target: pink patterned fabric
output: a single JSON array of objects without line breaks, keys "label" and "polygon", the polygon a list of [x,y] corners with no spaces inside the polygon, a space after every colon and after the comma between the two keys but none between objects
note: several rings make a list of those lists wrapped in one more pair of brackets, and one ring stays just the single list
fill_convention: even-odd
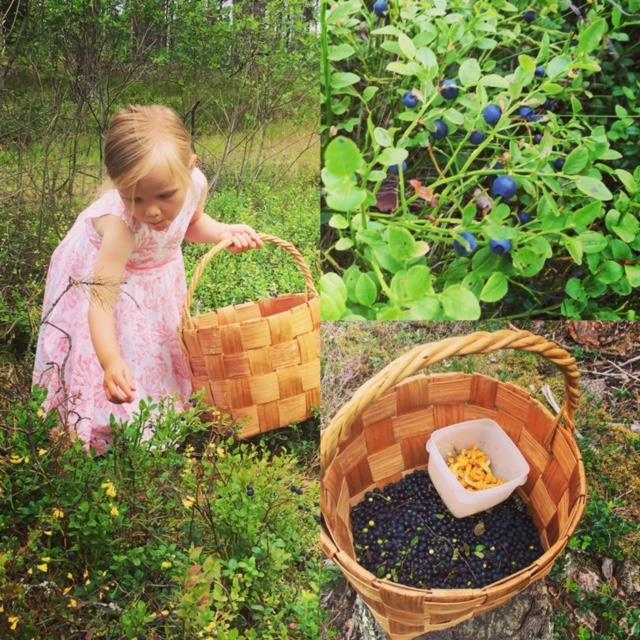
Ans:
[{"label": "pink patterned fabric", "polygon": [[[187,362],[180,347],[177,331],[187,290],[181,245],[197,205],[207,188],[206,178],[199,169],[195,169],[182,209],[166,231],[156,231],[129,216],[116,189],[109,191],[82,212],[53,254],[49,266],[43,304],[43,322],[39,335],[32,382],[49,390],[43,409],[58,409],[64,424],[83,440],[88,451],[92,447],[102,454],[111,442],[109,425],[111,413],[118,419],[127,420],[138,410],[139,401],[150,397],[156,402],[171,394],[184,401],[192,391]],[[133,403],[115,404],[108,401],[103,390],[103,373],[91,340],[88,321],[89,285],[75,284],[69,288],[70,281],[91,283],[102,238],[94,228],[93,219],[107,214],[120,216],[135,234],[135,249],[126,266],[119,297],[114,310],[114,318],[120,350],[135,382],[135,399]]]}]

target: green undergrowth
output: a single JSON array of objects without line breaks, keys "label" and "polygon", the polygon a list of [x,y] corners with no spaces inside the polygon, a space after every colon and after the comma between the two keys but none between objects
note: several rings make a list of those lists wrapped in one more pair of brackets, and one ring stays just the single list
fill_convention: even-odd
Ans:
[{"label": "green undergrowth", "polygon": [[[224,188],[210,198],[205,211],[221,222],[249,224],[260,232],[276,236],[293,244],[302,255],[306,263],[315,275],[317,264],[317,248],[319,239],[317,186],[315,172],[302,172],[287,177],[273,171],[239,193],[232,187]],[[195,309],[212,309],[287,293],[305,291],[305,280],[299,268],[286,250],[268,243],[263,250],[239,255],[226,252],[215,257],[204,272],[197,290]],[[185,244],[184,252],[189,283],[199,259],[210,249],[209,245]]]},{"label": "green undergrowth", "polygon": [[[72,443],[63,436],[49,438],[56,419],[39,411],[42,394],[38,392],[31,399],[16,405],[0,431],[0,637],[57,638],[165,639],[301,640],[317,636],[321,619],[317,581],[320,565],[317,522],[318,488],[311,450],[313,441],[317,451],[317,418],[295,428],[290,439],[273,434],[246,444],[230,436],[234,424],[216,412],[208,423],[203,419],[201,406],[180,414],[168,403],[141,405],[140,413],[127,424],[113,424],[114,448],[102,457],[86,455],[78,442]],[[156,432],[145,442],[141,436],[150,425]]]}]

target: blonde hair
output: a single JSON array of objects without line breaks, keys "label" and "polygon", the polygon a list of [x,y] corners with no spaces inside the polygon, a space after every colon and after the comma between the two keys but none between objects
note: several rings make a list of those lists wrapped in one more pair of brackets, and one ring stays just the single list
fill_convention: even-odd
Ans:
[{"label": "blonde hair", "polygon": [[191,137],[179,116],[170,108],[160,105],[131,105],[113,116],[106,138],[104,152],[104,159],[107,172],[112,185],[119,189],[134,187],[139,180],[149,174],[160,159],[179,182],[186,187],[190,180],[190,163],[192,155]]}]

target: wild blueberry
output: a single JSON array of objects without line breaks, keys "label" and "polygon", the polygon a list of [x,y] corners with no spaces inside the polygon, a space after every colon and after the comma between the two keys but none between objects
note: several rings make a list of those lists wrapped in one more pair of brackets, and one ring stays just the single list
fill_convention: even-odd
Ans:
[{"label": "wild blueberry", "polygon": [[558,102],[548,98],[542,106],[544,110],[551,111],[557,113],[559,106],[560,106]]},{"label": "wild blueberry", "polygon": [[416,95],[411,91],[409,91],[404,94],[403,99],[403,104],[408,108],[412,108],[416,107],[418,103],[418,99]]},{"label": "wild blueberry", "polygon": [[254,489],[251,485],[247,485],[246,490],[246,495],[249,497],[253,497],[254,495]]},{"label": "wild blueberry", "polygon": [[523,18],[526,22],[531,23],[536,19],[536,12],[532,10],[526,10],[522,15]]},{"label": "wild blueberry", "polygon": [[388,3],[384,0],[376,0],[373,6],[373,10],[379,17],[383,17],[388,13],[389,7]]},{"label": "wild blueberry", "polygon": [[496,125],[500,119],[502,112],[501,108],[495,104],[489,104],[483,111],[483,117],[486,123],[492,126]]},{"label": "wild blueberry", "polygon": [[299,487],[298,487],[295,485],[291,485],[290,488],[291,491],[297,495],[301,495],[304,494],[304,490]]},{"label": "wild blueberry", "polygon": [[553,161],[553,166],[557,171],[561,171],[565,163],[565,162],[564,158],[558,158]]},{"label": "wild blueberry", "polygon": [[460,237],[467,241],[464,244],[457,240],[453,242],[454,249],[457,254],[461,256],[468,256],[475,252],[478,246],[477,241],[472,233],[468,232],[461,232]]},{"label": "wild blueberry", "polygon": [[533,219],[531,215],[528,213],[524,211],[518,211],[517,215],[518,219],[521,224],[525,224],[529,222]]},{"label": "wild blueberry", "polygon": [[[393,165],[389,167],[389,172],[393,174],[398,175],[399,173],[399,165]],[[408,166],[406,161],[402,161],[402,167],[403,173],[407,171]]]},{"label": "wild blueberry", "polygon": [[493,182],[491,190],[493,196],[502,198],[502,200],[507,201],[515,196],[517,189],[517,183],[509,176],[498,176]]},{"label": "wild blueberry", "polygon": [[535,72],[535,76],[538,77],[544,77],[545,75],[545,68],[542,66],[540,65],[536,67]]},{"label": "wild blueberry", "polygon": [[487,134],[477,131],[473,131],[470,137],[470,142],[475,146],[479,145],[487,138]]},{"label": "wild blueberry", "polygon": [[534,143],[539,145],[543,138],[543,135],[538,133],[533,136]]},{"label": "wild blueberry", "polygon": [[445,80],[441,83],[440,90],[442,97],[448,100],[453,100],[457,97],[459,93],[459,89],[457,85],[455,80],[449,79]]},{"label": "wild blueberry", "polygon": [[435,124],[435,130],[431,137],[436,140],[445,138],[448,134],[449,130],[447,125],[441,120],[436,120],[434,124]]}]

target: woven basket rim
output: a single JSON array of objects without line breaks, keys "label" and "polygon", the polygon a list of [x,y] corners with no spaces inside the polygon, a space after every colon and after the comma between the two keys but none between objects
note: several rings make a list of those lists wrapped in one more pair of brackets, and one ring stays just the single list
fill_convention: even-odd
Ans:
[{"label": "woven basket rim", "polygon": [[314,295],[307,292],[302,292],[284,293],[277,296],[262,298],[241,303],[227,305],[223,307],[217,307],[214,309],[197,314],[192,316],[192,322],[197,325],[198,319],[205,316],[214,315],[227,310],[239,307],[257,305],[261,302],[266,301],[275,301],[287,297],[300,296],[304,296],[304,299],[294,305],[290,308],[282,311],[257,318],[228,323],[221,325],[210,325],[213,327],[218,326],[231,327],[242,324],[259,321],[265,318],[275,318],[291,312],[291,310],[308,303],[320,297],[319,295]]}]

